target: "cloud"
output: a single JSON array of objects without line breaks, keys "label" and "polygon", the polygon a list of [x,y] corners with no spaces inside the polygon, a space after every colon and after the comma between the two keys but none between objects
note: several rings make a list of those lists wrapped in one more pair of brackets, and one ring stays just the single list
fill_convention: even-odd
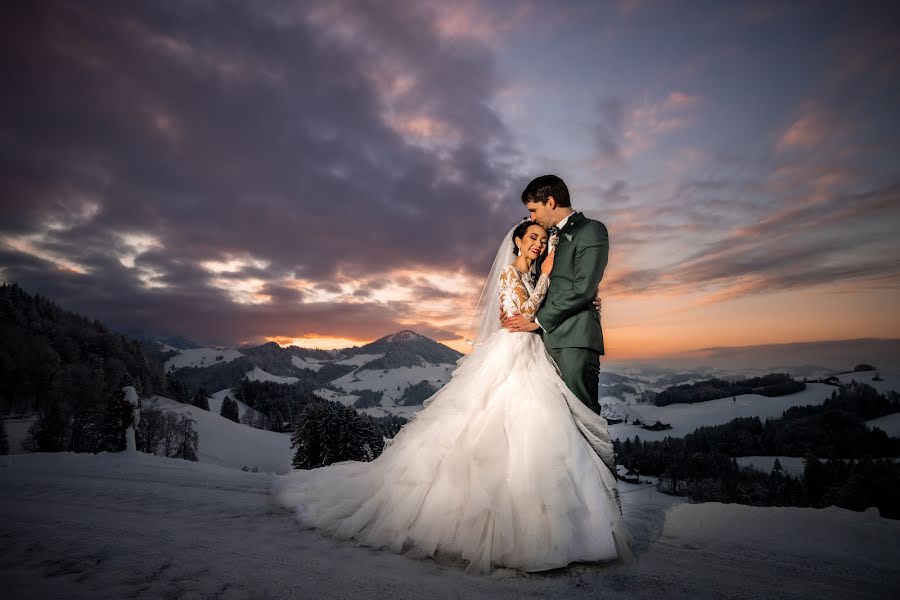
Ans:
[{"label": "cloud", "polygon": [[491,49],[474,39],[463,45],[444,43],[455,32],[431,9],[357,2],[181,5],[150,2],[73,4],[51,2],[10,8],[4,23],[4,143],[18,151],[0,170],[4,218],[0,226],[3,278],[52,297],[65,306],[107,319],[118,327],[164,328],[223,343],[303,331],[359,336],[382,334],[416,318],[416,306],[364,301],[365,291],[333,304],[315,302],[321,294],[344,294],[339,279],[371,280],[398,272],[458,272],[475,282],[490,261],[499,237],[518,209],[503,153],[513,152],[508,132],[489,104],[499,85]]},{"label": "cloud", "polygon": [[597,151],[596,167],[601,170],[620,169],[625,166],[626,161],[645,151],[653,148],[658,138],[694,123],[697,111],[704,101],[701,97],[677,91],[672,91],[662,99],[657,101],[642,101],[628,105],[619,97],[602,97],[596,101],[596,119],[593,126],[595,146]]},{"label": "cloud", "polygon": [[814,148],[824,141],[830,130],[829,121],[821,108],[813,105],[805,108],[801,115],[790,123],[780,135],[776,145],[777,150],[781,152],[792,150],[806,150]]},{"label": "cloud", "polygon": [[625,132],[625,108],[621,99],[610,97],[604,97],[597,100],[597,121],[594,127],[596,145],[598,152],[598,163],[602,166],[620,166],[623,159],[623,150],[622,145]]},{"label": "cloud", "polygon": [[892,186],[850,196],[835,194],[825,203],[799,205],[789,210],[779,210],[754,224],[733,229],[727,235],[698,247],[692,254],[677,258],[668,265],[649,268],[614,271],[603,288],[610,293],[625,295],[663,294],[682,295],[699,294],[704,304],[751,295],[839,283],[855,286],[873,285],[900,288],[900,267],[893,258],[900,249],[900,243],[884,234],[892,227],[885,225],[860,240],[860,229],[871,228],[871,223],[890,224],[900,218],[900,188]]}]

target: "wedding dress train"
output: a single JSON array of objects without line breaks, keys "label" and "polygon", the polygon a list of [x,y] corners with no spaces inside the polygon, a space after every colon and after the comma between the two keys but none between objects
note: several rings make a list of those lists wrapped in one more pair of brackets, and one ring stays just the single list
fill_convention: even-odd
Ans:
[{"label": "wedding dress train", "polygon": [[[347,461],[316,469],[292,472],[280,481],[278,502],[295,509],[301,522],[340,539],[353,539],[361,545],[431,556],[438,552],[457,555],[468,561],[467,571],[483,573],[498,565],[529,572],[558,568],[576,561],[604,561],[630,558],[628,535],[621,513],[607,421],[583,405],[562,381],[539,336],[528,333],[514,333],[500,329],[463,358],[447,384],[426,401],[424,408],[389,441],[381,455],[371,462]],[[534,286],[511,266],[504,271],[500,302],[506,312],[535,310],[547,288],[545,276]]]}]

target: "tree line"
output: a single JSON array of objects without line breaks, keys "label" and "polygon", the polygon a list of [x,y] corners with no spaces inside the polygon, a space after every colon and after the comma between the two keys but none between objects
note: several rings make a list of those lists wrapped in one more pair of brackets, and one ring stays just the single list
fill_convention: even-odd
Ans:
[{"label": "tree line", "polygon": [[676,403],[694,403],[730,397],[743,394],[756,394],[769,397],[788,395],[804,390],[806,386],[804,382],[794,380],[788,373],[774,373],[763,376],[739,380],[731,382],[715,378],[688,384],[674,385],[652,395],[653,402],[658,406],[663,406]]},{"label": "tree line", "polygon": [[122,387],[133,385],[144,396],[165,392],[166,384],[161,363],[147,356],[143,344],[110,330],[102,323],[62,309],[43,296],[29,294],[16,284],[5,284],[0,287],[0,412],[18,414],[38,413],[39,417],[25,442],[27,449],[42,451],[98,452],[124,450],[125,410],[122,404]]},{"label": "tree line", "polygon": [[[739,502],[745,504],[787,506],[825,506],[832,504],[856,510],[875,505],[885,517],[900,518],[900,467],[892,462],[878,459],[900,457],[900,440],[890,437],[880,429],[867,427],[864,421],[900,411],[900,395],[893,392],[886,396],[864,384],[852,383],[839,387],[822,405],[790,407],[778,419],[739,418],[722,425],[702,427],[683,438],[669,438],[656,442],[644,442],[637,437],[615,442],[618,462],[642,474],[660,476],[662,488],[671,493],[688,496],[693,501]],[[806,473],[803,479],[789,477],[779,468],[768,474],[748,468],[739,469],[735,457],[750,455],[802,456],[806,458]],[[855,459],[849,463],[839,460],[819,463],[821,457],[833,459]]]},{"label": "tree line", "polygon": [[407,420],[401,417],[391,416],[376,418],[363,414],[338,402],[321,400],[305,406],[299,414],[291,440],[295,453],[292,466],[301,469],[311,469],[346,460],[371,461],[378,457],[384,449],[385,438],[393,438]]}]

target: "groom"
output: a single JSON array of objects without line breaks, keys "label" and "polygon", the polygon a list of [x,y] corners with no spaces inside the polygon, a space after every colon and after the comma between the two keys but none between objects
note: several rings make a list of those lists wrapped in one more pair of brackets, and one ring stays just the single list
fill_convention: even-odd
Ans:
[{"label": "groom", "polygon": [[598,401],[600,356],[604,354],[603,336],[598,314],[593,303],[608,260],[608,232],[603,224],[574,211],[571,206],[568,188],[562,179],[554,175],[544,175],[531,181],[522,193],[522,201],[526,206],[533,220],[558,236],[555,259],[550,275],[551,283],[545,299],[533,323],[518,314],[502,320],[503,327],[512,331],[528,331],[543,330],[543,340],[548,352],[558,365],[562,378],[572,392],[587,406],[599,415],[601,409]]}]

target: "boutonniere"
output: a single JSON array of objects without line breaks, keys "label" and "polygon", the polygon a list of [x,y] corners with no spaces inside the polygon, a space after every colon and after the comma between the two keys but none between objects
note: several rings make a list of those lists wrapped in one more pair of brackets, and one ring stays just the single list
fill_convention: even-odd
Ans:
[{"label": "boutonniere", "polygon": [[554,251],[559,242],[559,237],[558,233],[552,233],[549,238],[548,243],[549,247],[549,251]]}]

